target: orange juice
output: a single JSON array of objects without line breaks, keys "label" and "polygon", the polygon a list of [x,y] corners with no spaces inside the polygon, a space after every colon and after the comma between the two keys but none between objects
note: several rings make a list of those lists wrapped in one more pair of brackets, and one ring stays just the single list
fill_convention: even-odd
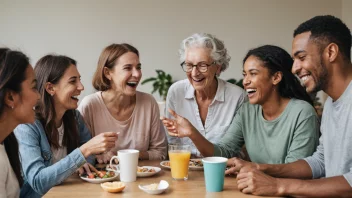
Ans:
[{"label": "orange juice", "polygon": [[175,179],[179,180],[187,180],[188,178],[188,169],[191,152],[187,150],[172,150],[170,151],[169,152],[170,164],[172,177]]}]

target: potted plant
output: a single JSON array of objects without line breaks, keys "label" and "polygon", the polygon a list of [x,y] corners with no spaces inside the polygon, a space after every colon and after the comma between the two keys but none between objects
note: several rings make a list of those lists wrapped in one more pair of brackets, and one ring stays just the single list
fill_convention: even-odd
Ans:
[{"label": "potted plant", "polygon": [[142,85],[149,82],[153,82],[153,87],[152,94],[158,91],[158,92],[160,96],[165,102],[166,98],[169,88],[172,84],[173,83],[172,78],[170,74],[166,74],[163,70],[156,70],[157,74],[157,77],[151,77],[146,79],[142,81]]},{"label": "potted plant", "polygon": [[173,83],[172,77],[171,75],[166,73],[162,70],[156,70],[157,76],[148,78],[142,81],[142,85],[149,82],[153,82],[153,89],[151,93],[153,94],[154,93],[157,91],[162,99],[163,101],[158,102],[159,107],[160,111],[160,115],[163,116],[164,114],[165,103],[167,94],[170,87]]},{"label": "potted plant", "polygon": [[227,82],[234,84],[242,88],[244,88],[243,83],[243,79],[237,80],[233,78],[229,79],[228,78]]}]

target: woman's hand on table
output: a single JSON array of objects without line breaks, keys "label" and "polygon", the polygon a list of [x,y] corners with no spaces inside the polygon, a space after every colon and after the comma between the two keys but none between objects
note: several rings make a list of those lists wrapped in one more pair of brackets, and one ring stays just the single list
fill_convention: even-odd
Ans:
[{"label": "woman's hand on table", "polygon": [[230,158],[227,163],[227,165],[229,168],[225,171],[225,175],[235,175],[239,173],[242,169],[242,172],[247,172],[253,170],[258,170],[258,164],[251,162],[246,161],[239,158],[233,157],[235,158]]},{"label": "woman's hand on table", "polygon": [[118,137],[118,133],[114,132],[104,132],[94,137],[90,140],[81,146],[80,149],[85,158],[92,154],[102,154],[102,153],[110,151],[110,149],[114,148],[115,146],[115,142],[117,141]]},{"label": "woman's hand on table", "polygon": [[161,117],[163,124],[166,128],[168,130],[168,134],[171,136],[176,137],[190,137],[197,131],[191,123],[185,118],[175,113],[173,110],[169,109],[170,114],[176,119],[170,119],[163,117]]}]

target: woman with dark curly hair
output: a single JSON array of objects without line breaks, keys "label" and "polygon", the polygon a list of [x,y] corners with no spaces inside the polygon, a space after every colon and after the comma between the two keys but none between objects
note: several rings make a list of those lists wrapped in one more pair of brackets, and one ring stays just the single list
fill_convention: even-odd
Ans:
[{"label": "woman with dark curly hair", "polygon": [[[250,50],[243,60],[243,85],[248,95],[249,101],[243,104],[233,119],[231,125],[225,135],[218,144],[212,144],[207,140],[192,126],[188,120],[171,111],[176,120],[164,119],[164,124],[167,125],[170,135],[180,137],[189,136],[203,156],[223,156],[228,158],[238,156],[242,146],[245,144],[250,158],[252,162],[261,163],[278,164],[291,162],[310,155],[313,153],[318,143],[318,118],[314,109],[310,98],[298,80],[291,72],[293,61],[289,54],[284,50],[276,46],[266,45]],[[228,161],[233,164],[233,159]]]}]

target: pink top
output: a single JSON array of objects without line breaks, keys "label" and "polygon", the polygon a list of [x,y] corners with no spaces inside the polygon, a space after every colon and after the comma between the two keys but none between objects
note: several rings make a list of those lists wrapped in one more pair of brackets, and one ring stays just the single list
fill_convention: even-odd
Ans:
[{"label": "pink top", "polygon": [[130,148],[148,152],[150,160],[157,159],[165,159],[167,155],[167,146],[166,135],[160,119],[160,115],[158,106],[154,98],[149,94],[141,92],[136,92],[136,105],[130,118],[124,121],[118,121],[111,115],[107,108],[99,91],[93,94],[86,96],[81,102],[78,108],[91,132],[93,137],[103,132],[120,132],[116,145],[115,149],[113,149],[114,154],[118,150]]}]

